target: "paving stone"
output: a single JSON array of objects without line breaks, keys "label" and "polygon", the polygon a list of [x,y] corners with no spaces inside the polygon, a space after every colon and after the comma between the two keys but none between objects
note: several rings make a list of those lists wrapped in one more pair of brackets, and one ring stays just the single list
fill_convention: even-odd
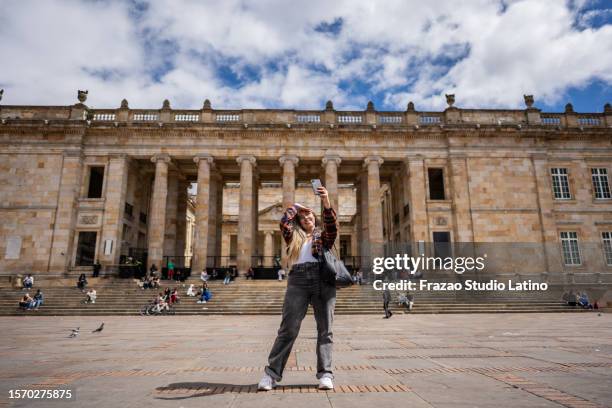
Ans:
[{"label": "paving stone", "polygon": [[[598,317],[594,314],[562,315],[551,314],[545,319],[540,315],[512,315],[506,320],[493,315],[398,316],[389,322],[374,316],[337,316],[334,325],[335,346],[334,359],[335,391],[317,390],[314,321],[306,319],[279,387],[269,393],[255,392],[279,324],[278,316],[220,317],[170,316],[157,319],[134,317],[104,317],[105,331],[98,336],[90,333],[100,323],[99,319],[63,317],[0,318],[0,330],[10,333],[11,342],[0,345],[0,392],[7,396],[9,388],[52,389],[67,388],[75,390],[78,402],[86,401],[88,407],[192,407],[196,406],[267,407],[381,406],[488,407],[492,406],[549,407],[562,405],[580,407],[611,406],[610,390],[612,359],[595,350],[609,352],[612,315]],[[0,407],[68,407],[67,401],[10,401],[0,398]],[[568,341],[565,330],[569,325],[582,334],[579,342]],[[81,335],[75,339],[65,338],[70,328],[81,326]],[[504,341],[490,342],[491,336]]]}]

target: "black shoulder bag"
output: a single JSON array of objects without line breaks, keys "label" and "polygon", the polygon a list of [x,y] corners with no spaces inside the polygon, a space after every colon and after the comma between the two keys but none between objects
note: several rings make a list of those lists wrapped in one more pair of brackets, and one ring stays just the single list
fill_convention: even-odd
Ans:
[{"label": "black shoulder bag", "polygon": [[340,260],[338,260],[331,250],[323,247],[323,253],[319,260],[320,266],[321,279],[325,282],[331,285],[335,285],[337,288],[341,288],[349,286],[353,284],[353,279],[346,267]]}]

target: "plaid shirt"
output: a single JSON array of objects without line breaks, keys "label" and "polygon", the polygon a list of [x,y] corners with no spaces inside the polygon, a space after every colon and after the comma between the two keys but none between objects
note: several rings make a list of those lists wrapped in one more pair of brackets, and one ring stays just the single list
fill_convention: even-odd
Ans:
[{"label": "plaid shirt", "polygon": [[[323,220],[323,229],[316,227],[313,233],[312,255],[316,257],[323,252],[323,248],[331,249],[337,237],[337,219],[335,210],[333,208],[325,209],[324,207],[322,216]],[[286,210],[280,222],[280,228],[285,241],[288,245],[290,243],[293,237],[293,231],[297,222],[299,222],[296,217],[298,212],[297,206],[293,205]]]}]

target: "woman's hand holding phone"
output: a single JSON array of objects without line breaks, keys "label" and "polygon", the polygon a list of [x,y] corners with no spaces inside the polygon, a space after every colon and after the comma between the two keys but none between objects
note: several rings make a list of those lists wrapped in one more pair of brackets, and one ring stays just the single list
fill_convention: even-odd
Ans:
[{"label": "woman's hand holding phone", "polygon": [[328,193],[327,189],[322,186],[317,188],[317,193],[321,199],[324,208],[328,209],[332,207],[329,200]]}]

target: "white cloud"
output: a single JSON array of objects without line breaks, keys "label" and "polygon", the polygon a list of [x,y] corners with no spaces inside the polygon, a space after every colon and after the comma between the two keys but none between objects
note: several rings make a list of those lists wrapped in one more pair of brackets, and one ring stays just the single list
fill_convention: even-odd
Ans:
[{"label": "white cloud", "polygon": [[[612,84],[612,26],[589,28],[589,21],[610,14],[610,10],[583,11],[589,1],[555,2],[540,0],[477,0],[459,3],[451,0],[431,2],[392,0],[384,2],[361,0],[286,2],[280,0],[246,1],[148,1],[143,8],[115,1],[12,1],[3,1],[3,14],[0,18],[0,87],[6,88],[2,104],[74,104],[77,89],[90,89],[88,104],[95,107],[115,107],[125,97],[132,107],[159,107],[166,97],[177,108],[200,108],[206,97],[218,108],[261,107],[322,108],[326,99],[333,99],[336,108],[364,109],[366,101],[378,95],[380,109],[404,109],[409,99],[414,101],[418,109],[442,109],[445,105],[443,93],[456,93],[458,107],[520,107],[523,93],[534,93],[537,102],[559,103],[569,87],[582,87],[595,79]],[[340,19],[342,25],[339,33],[322,33],[314,30],[321,22],[331,23]],[[232,72],[236,78],[224,78],[219,68]]]}]

